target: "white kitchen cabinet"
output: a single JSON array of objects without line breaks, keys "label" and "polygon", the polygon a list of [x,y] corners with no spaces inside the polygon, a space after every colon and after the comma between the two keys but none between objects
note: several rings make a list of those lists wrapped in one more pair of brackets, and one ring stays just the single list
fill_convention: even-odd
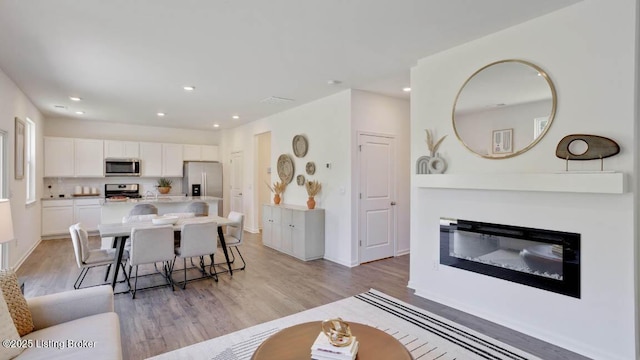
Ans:
[{"label": "white kitchen cabinet", "polygon": [[158,177],[162,176],[162,143],[152,143],[140,142],[139,145],[141,164],[141,176],[146,177]]},{"label": "white kitchen cabinet", "polygon": [[74,199],[74,223],[81,223],[86,231],[98,231],[98,224],[100,224],[101,218],[101,210],[102,208],[100,199]]},{"label": "white kitchen cabinet", "polygon": [[305,261],[324,257],[324,245],[325,241],[324,230],[324,209],[316,209],[310,210],[305,207],[299,206],[267,204],[263,206],[263,244],[270,247]]},{"label": "white kitchen cabinet", "polygon": [[198,145],[185,144],[183,147],[183,161],[219,161],[218,150],[218,146],[212,145]]},{"label": "white kitchen cabinet", "polygon": [[41,231],[42,235],[49,235],[68,234],[69,232],[68,227],[74,223],[74,209],[73,200],[48,200],[42,202],[42,227]]},{"label": "white kitchen cabinet", "polygon": [[126,141],[108,140],[104,140],[104,158],[140,158],[139,146],[139,142]]},{"label": "white kitchen cabinet", "polygon": [[44,137],[44,177],[73,177],[75,174],[74,147],[74,139],[72,138]]},{"label": "white kitchen cabinet", "polygon": [[77,177],[104,177],[104,140],[86,139],[74,139],[74,149],[75,171],[74,175]]},{"label": "white kitchen cabinet", "polygon": [[183,177],[183,144],[162,144],[162,176],[169,177]]}]

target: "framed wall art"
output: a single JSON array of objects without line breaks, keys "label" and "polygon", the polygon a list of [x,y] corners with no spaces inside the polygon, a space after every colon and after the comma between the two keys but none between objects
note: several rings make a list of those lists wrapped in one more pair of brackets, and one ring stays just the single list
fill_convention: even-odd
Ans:
[{"label": "framed wall art", "polygon": [[500,130],[494,130],[492,136],[492,152],[495,154],[507,154],[513,152],[513,129],[504,129]]}]

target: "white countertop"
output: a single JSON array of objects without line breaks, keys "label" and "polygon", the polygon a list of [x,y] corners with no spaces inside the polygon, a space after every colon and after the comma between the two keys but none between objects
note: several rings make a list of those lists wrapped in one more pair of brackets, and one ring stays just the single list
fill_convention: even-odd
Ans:
[{"label": "white countertop", "polygon": [[154,197],[135,199],[128,199],[125,201],[111,201],[107,200],[104,204],[106,206],[116,206],[124,204],[139,204],[143,203],[156,204],[171,203],[169,204],[184,203],[188,203],[200,201],[209,202],[218,201],[222,201],[222,198],[209,196],[194,197],[192,196],[172,196],[164,195],[162,196],[158,196],[157,199]]}]

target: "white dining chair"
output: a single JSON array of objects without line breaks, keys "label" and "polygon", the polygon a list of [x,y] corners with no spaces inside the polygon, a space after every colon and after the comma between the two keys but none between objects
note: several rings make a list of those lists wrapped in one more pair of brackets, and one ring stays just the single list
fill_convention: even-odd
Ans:
[{"label": "white dining chair", "polygon": [[[209,271],[207,276],[206,266],[204,260],[204,256],[213,256],[217,249],[217,223],[214,221],[207,221],[207,222],[183,224],[181,228],[181,238],[179,246],[175,248],[175,252],[174,265],[177,258],[183,259],[183,269],[179,269],[184,271],[184,279],[182,283],[182,289],[185,289],[187,281],[189,281],[213,277],[216,282],[219,280],[212,261],[209,267]],[[187,280],[187,271],[192,268],[187,268],[186,258],[199,257],[199,268],[204,276]]]},{"label": "white dining chair", "polygon": [[150,286],[143,289],[148,289],[163,286],[171,286],[173,291],[173,282],[171,277],[172,265],[174,258],[174,252],[173,229],[172,225],[163,225],[161,226],[133,228],[130,236],[131,244],[129,258],[129,278],[131,278],[132,269],[135,267],[135,277],[134,286],[132,290],[132,296],[135,300],[138,278],[143,276],[154,275],[154,273],[143,275],[138,275],[138,269],[140,265],[149,264],[155,264],[160,262],[164,265],[162,271],[156,271],[165,278],[166,284]]},{"label": "white dining chair", "polygon": [[[115,249],[90,249],[87,232],[80,223],[70,225],[69,230],[73,246],[77,264],[81,271],[74,283],[74,289],[80,289],[83,282],[88,272],[92,268],[102,266],[111,266],[115,260],[116,253]],[[128,279],[125,269],[124,264],[120,262],[126,282]],[[123,261],[127,260],[129,255],[126,250],[122,257]],[[103,285],[104,283],[93,285],[94,286]]]},{"label": "white dining chair", "polygon": [[243,244],[243,234],[244,218],[244,214],[237,212],[233,211],[229,213],[228,218],[233,221],[234,221],[234,225],[227,225],[226,230],[224,236],[225,242],[232,256],[231,264],[235,262],[235,256],[232,249],[235,249],[242,261],[242,267],[237,268],[233,268],[233,270],[244,270],[246,267],[246,263],[238,247]]}]

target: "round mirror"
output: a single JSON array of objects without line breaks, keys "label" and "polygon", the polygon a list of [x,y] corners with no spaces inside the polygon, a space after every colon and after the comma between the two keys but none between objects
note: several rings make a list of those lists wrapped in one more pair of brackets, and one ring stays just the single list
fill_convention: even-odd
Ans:
[{"label": "round mirror", "polygon": [[453,109],[453,125],[456,136],[471,151],[485,158],[496,159],[513,157],[530,149],[542,138],[549,128],[555,115],[557,99],[555,89],[552,82],[544,71],[536,65],[520,60],[504,60],[489,64],[474,73],[463,85],[456,98]]}]

